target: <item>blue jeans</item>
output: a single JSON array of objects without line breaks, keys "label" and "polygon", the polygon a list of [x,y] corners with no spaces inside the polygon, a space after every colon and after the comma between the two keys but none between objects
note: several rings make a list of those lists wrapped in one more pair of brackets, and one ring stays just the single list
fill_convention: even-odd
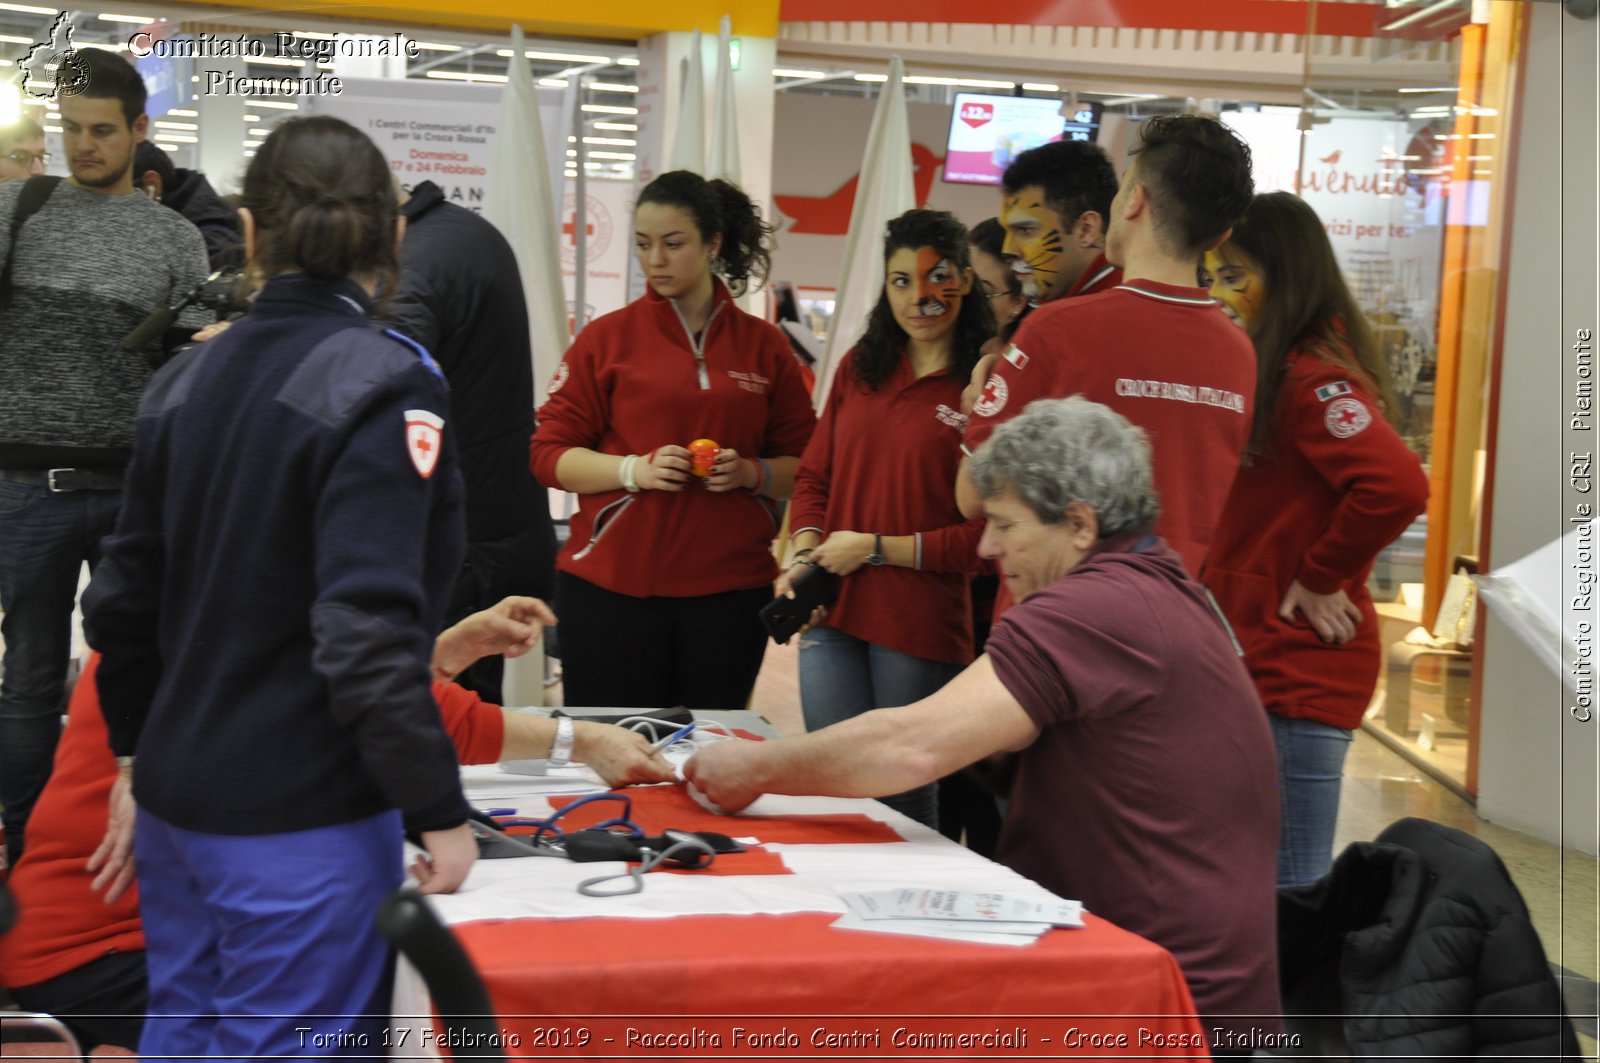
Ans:
[{"label": "blue jeans", "polygon": [[292,832],[258,835],[222,835],[180,830],[141,808],[136,821],[136,854],[149,979],[149,1008],[138,1050],[145,1061],[175,1058],[378,1057],[392,1004],[392,953],[376,926],[377,907],[402,881],[402,823],[394,809],[354,822]]},{"label": "blue jeans", "polygon": [[22,847],[25,822],[50,773],[64,709],[64,688],[71,645],[71,621],[82,564],[98,562],[100,540],[113,530],[121,498],[120,491],[83,491],[52,493],[49,489],[0,480],[0,633],[4,640],[3,676],[0,680],[0,799],[7,842],[15,857]]},{"label": "blue jeans", "polygon": [[[808,733],[875,709],[908,705],[934,694],[963,670],[961,665],[918,658],[874,645],[831,628],[812,628],[800,639],[798,671],[803,715]],[[937,784],[929,784],[907,792],[882,798],[885,804],[930,827],[938,829]]]},{"label": "blue jeans", "polygon": [[1277,753],[1281,811],[1281,820],[1277,878],[1279,888],[1298,886],[1317,881],[1330,870],[1342,780],[1342,767],[1352,739],[1351,731],[1302,718],[1291,719],[1268,713]]}]

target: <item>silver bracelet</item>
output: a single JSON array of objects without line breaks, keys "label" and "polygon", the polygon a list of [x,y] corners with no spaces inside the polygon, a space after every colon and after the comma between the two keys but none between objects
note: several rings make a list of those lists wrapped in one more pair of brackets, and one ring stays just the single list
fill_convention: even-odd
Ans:
[{"label": "silver bracelet", "polygon": [[630,493],[636,493],[641,490],[635,478],[635,468],[641,457],[636,454],[630,454],[622,459],[619,470],[620,485]]}]

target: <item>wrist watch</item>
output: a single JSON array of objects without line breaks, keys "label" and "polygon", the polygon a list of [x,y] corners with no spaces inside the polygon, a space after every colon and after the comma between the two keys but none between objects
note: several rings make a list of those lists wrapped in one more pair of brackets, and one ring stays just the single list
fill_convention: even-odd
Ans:
[{"label": "wrist watch", "polygon": [[575,740],[575,731],[573,718],[564,716],[557,719],[557,729],[548,760],[549,766],[559,767],[567,765],[571,761]]},{"label": "wrist watch", "polygon": [[867,555],[866,562],[869,566],[880,567],[886,563],[886,559],[882,551],[882,538],[881,534],[874,534],[874,546],[872,552]]}]

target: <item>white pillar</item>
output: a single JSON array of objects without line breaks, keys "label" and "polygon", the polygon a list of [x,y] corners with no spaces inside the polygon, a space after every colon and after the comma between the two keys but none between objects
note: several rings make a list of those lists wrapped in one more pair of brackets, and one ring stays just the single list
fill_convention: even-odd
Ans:
[{"label": "white pillar", "polygon": [[[1498,386],[1498,423],[1491,535],[1491,569],[1511,563],[1576,526],[1568,523],[1578,501],[1596,502],[1593,490],[1583,496],[1569,485],[1569,453],[1600,454],[1599,432],[1569,430],[1577,377],[1574,346],[1580,329],[1597,329],[1596,214],[1596,22],[1574,19],[1558,4],[1528,4],[1530,27],[1521,104],[1515,194],[1507,259],[1506,316]],[[1489,607],[1480,659],[1483,675],[1480,715],[1478,813],[1486,819],[1594,854],[1597,847],[1596,772],[1600,714],[1586,722],[1574,718],[1560,678],[1545,667]],[[1563,605],[1570,600],[1575,573],[1567,571]]]},{"label": "white pillar", "polygon": [[[223,91],[226,75],[231,74],[240,79],[252,76],[243,59],[196,58],[195,62],[197,123],[200,127],[198,165],[220,196],[239,192],[246,160],[242,156],[246,134],[245,116],[248,99],[236,92]],[[214,80],[209,76],[213,71],[223,76]],[[213,92],[206,94],[208,85],[213,86]]]}]

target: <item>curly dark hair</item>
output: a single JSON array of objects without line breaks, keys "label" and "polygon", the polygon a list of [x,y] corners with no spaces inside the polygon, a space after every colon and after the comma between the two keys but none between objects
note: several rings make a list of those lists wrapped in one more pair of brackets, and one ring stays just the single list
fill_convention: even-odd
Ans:
[{"label": "curly dark hair", "polygon": [[[889,222],[884,243],[885,263],[898,250],[931,247],[963,272],[972,266],[967,230],[950,212],[919,209],[908,211]],[[885,289],[871,313],[866,330],[856,345],[853,361],[854,374],[859,383],[874,390],[891,376],[901,357],[907,335],[894,318]],[[950,374],[966,384],[979,358],[979,349],[995,332],[995,322],[988,300],[971,293],[961,300],[953,333],[949,368]]]},{"label": "curly dark hair", "polygon": [[1133,151],[1136,183],[1145,185],[1155,205],[1154,216],[1157,233],[1169,254],[1197,258],[1223,237],[1249,207],[1253,191],[1250,149],[1237,133],[1215,118],[1201,115],[1165,115],[1149,118],[1139,128],[1140,143]]},{"label": "curly dark hair", "polygon": [[722,244],[713,270],[724,278],[733,294],[740,295],[749,289],[752,277],[758,290],[770,274],[773,225],[763,221],[759,209],[742,190],[732,183],[720,179],[708,180],[690,171],[679,170],[665,173],[651,181],[640,194],[636,206],[652,203],[681,209],[693,217],[702,241],[708,242],[718,235],[722,236]]}]

